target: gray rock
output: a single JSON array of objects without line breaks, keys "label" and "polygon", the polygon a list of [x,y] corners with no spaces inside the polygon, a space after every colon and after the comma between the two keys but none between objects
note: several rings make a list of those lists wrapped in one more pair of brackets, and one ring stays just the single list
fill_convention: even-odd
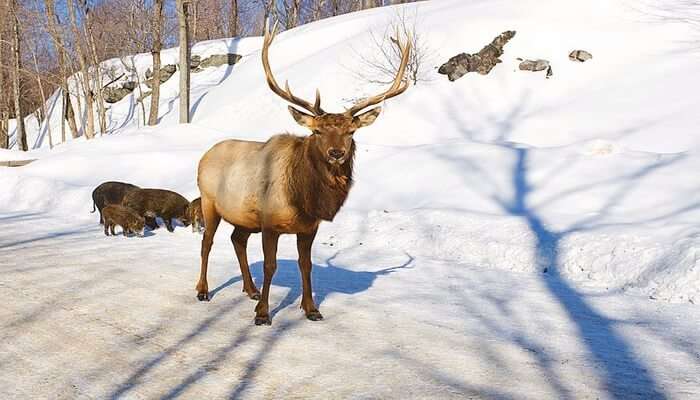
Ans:
[{"label": "gray rock", "polygon": [[[171,76],[177,71],[176,65],[172,64],[168,64],[160,69],[160,83],[162,84],[171,78]],[[148,79],[144,82],[150,89],[152,86],[152,79],[153,73],[149,68],[146,72],[145,77]]]},{"label": "gray rock", "polygon": [[198,68],[201,62],[201,56],[197,55],[192,55],[190,61],[190,69],[193,70]]},{"label": "gray rock", "polygon": [[108,87],[103,89],[102,91],[105,102],[110,103],[116,103],[129,94],[136,88],[136,82],[128,81],[121,84],[121,87]]},{"label": "gray rock", "polygon": [[137,85],[135,81],[129,81],[125,82],[121,85],[123,89],[130,90],[128,91],[133,91],[136,87]]},{"label": "gray rock", "polygon": [[541,71],[546,70],[546,78],[548,79],[553,75],[552,68],[549,61],[541,59],[533,60],[524,60],[521,58],[517,59],[522,62],[519,65],[519,69],[523,71],[528,71],[537,72]]},{"label": "gray rock", "polygon": [[439,68],[438,73],[446,75],[450,81],[454,81],[470,72],[476,72],[483,75],[488,74],[497,64],[502,62],[499,57],[503,55],[503,48],[507,42],[515,36],[516,31],[505,31],[498,36],[490,43],[477,53],[471,54],[461,53],[451,58]]},{"label": "gray rock", "polygon": [[569,54],[569,58],[571,61],[578,62],[584,62],[593,58],[592,54],[584,50],[574,50]]},{"label": "gray rock", "polygon": [[237,54],[229,53],[227,54],[217,54],[206,58],[199,63],[199,68],[203,68],[216,67],[224,65],[228,65],[230,66],[235,64],[243,57]]},{"label": "gray rock", "polygon": [[525,59],[527,60],[517,59],[521,61],[519,65],[519,69],[525,71],[532,71],[534,72],[546,70],[550,65],[549,61],[541,59],[533,60]]},{"label": "gray rock", "polygon": [[103,95],[105,102],[110,103],[116,103],[129,94],[133,91],[122,87],[120,88],[110,87],[103,89]]}]

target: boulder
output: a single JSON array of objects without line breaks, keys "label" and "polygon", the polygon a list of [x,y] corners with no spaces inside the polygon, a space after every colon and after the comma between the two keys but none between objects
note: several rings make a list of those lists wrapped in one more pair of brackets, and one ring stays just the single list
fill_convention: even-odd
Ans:
[{"label": "boulder", "polygon": [[192,55],[190,61],[190,69],[192,70],[196,70],[199,66],[201,62],[201,56],[197,55]]},{"label": "boulder", "polygon": [[593,58],[592,54],[584,50],[574,50],[569,54],[569,58],[571,61],[578,62],[584,62]]},{"label": "boulder", "polygon": [[227,65],[231,66],[238,62],[242,58],[243,57],[237,54],[230,53],[226,54],[216,54],[206,58],[199,63],[199,68],[220,67],[218,66]]},{"label": "boulder", "polygon": [[541,71],[546,70],[546,78],[552,77],[552,69],[550,64],[548,60],[539,59],[533,60],[528,60],[530,59],[524,60],[519,58],[517,59],[522,62],[519,65],[519,69],[523,71],[528,71],[537,72]]},{"label": "boulder", "polygon": [[108,87],[103,89],[102,92],[105,102],[110,103],[116,103],[129,94],[133,92],[136,87],[136,83],[132,81],[128,81],[121,84],[121,87]]},{"label": "boulder", "polygon": [[497,64],[502,62],[499,57],[503,55],[503,48],[506,43],[515,36],[516,31],[505,31],[498,36],[490,43],[477,53],[471,54],[461,53],[451,58],[439,68],[438,73],[446,75],[450,81],[454,81],[470,72],[476,72],[483,75],[488,74]]},{"label": "boulder", "polygon": [[[177,70],[176,65],[172,64],[168,64],[160,69],[160,83],[162,84],[168,80]],[[148,79],[144,82],[150,89],[152,86],[152,80],[153,72],[149,68],[144,75]]]},{"label": "boulder", "polygon": [[126,81],[128,82],[124,82],[121,86],[122,88],[127,90],[132,91],[136,88],[137,85],[135,81]]}]

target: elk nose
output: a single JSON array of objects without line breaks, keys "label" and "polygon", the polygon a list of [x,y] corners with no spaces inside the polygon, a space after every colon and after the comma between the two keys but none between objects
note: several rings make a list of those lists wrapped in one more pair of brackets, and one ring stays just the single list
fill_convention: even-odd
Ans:
[{"label": "elk nose", "polygon": [[331,149],[327,151],[329,156],[330,157],[337,160],[342,158],[345,155],[345,151],[344,150],[336,149]]}]

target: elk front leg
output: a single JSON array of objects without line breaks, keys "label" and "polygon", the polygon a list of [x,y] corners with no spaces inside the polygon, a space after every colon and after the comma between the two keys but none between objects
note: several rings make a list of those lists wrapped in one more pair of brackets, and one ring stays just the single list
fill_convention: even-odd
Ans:
[{"label": "elk front leg", "polygon": [[311,281],[312,262],[311,261],[311,247],[316,234],[316,230],[312,233],[308,234],[297,234],[298,263],[299,265],[302,281],[303,290],[301,306],[309,320],[314,321],[322,320],[323,316],[318,310],[313,300],[312,286]]},{"label": "elk front leg", "polygon": [[242,276],[243,286],[243,291],[247,293],[248,297],[254,300],[260,300],[261,296],[252,279],[247,258],[247,242],[251,233],[248,231],[240,227],[235,227],[235,228],[231,236],[231,240],[237,257]]},{"label": "elk front leg", "polygon": [[269,315],[269,296],[270,286],[277,267],[276,260],[276,255],[279,236],[279,233],[269,230],[262,230],[264,261],[264,278],[262,296],[255,309],[256,313],[255,322],[256,325],[271,325],[271,319]]},{"label": "elk front leg", "polygon": [[196,287],[198,300],[203,301],[208,301],[209,299],[207,275],[208,263],[208,259],[215,233],[219,224],[221,217],[216,211],[213,204],[206,203],[203,197],[202,202],[202,206],[204,217],[207,222],[207,228],[204,233],[201,246],[201,264],[200,277]]}]

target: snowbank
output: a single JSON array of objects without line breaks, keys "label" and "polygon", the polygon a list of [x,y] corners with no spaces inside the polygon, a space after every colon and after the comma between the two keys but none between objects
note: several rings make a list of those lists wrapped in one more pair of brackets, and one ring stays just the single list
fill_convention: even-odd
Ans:
[{"label": "snowbank", "polygon": [[[516,29],[516,37],[506,45],[502,63],[487,76],[470,74],[453,83],[435,73],[433,82],[422,83],[386,104],[377,123],[358,132],[357,183],[344,210],[333,224],[323,224],[324,233],[335,235],[346,247],[359,243],[379,249],[388,244],[423,256],[506,270],[557,273],[580,284],[638,293],[674,302],[700,301],[700,276],[697,268],[700,245],[700,184],[695,175],[700,168],[700,121],[695,94],[700,87],[700,59],[687,53],[684,42],[692,33],[687,25],[655,23],[649,15],[622,2],[604,0],[573,4],[557,1],[466,2],[459,0],[441,0],[367,11],[321,21],[280,34],[271,51],[271,63],[279,81],[288,79],[295,94],[310,97],[318,86],[326,109],[340,111],[354,99],[380,89],[358,81],[352,72],[360,67],[357,52],[371,52],[370,31],[381,33],[400,8],[418,16],[418,29],[434,52],[426,68],[432,69],[458,52],[476,52],[502,30]],[[141,111],[130,95],[110,107],[110,134],[89,142],[80,139],[46,151],[46,139],[26,156],[42,158],[26,167],[0,170],[0,211],[36,210],[89,219],[91,189],[102,181],[113,179],[176,190],[190,198],[196,197],[195,170],[199,157],[212,143],[228,137],[262,140],[279,131],[305,132],[290,119],[284,102],[272,94],[265,84],[259,57],[260,38],[218,40],[196,44],[192,53],[204,55],[231,51],[245,56],[236,66],[211,69],[192,75],[192,125],[177,126],[177,72],[162,88],[159,126],[143,129]],[[553,64],[554,76],[517,71],[517,57],[547,59]],[[567,54],[576,48],[592,52],[594,59],[585,63],[570,62]],[[149,65],[150,56],[139,55],[135,63],[142,74]],[[163,64],[177,61],[176,48],[164,51]],[[61,132],[57,112],[50,119],[54,132]],[[29,140],[34,143],[40,134],[35,123]]]}]

